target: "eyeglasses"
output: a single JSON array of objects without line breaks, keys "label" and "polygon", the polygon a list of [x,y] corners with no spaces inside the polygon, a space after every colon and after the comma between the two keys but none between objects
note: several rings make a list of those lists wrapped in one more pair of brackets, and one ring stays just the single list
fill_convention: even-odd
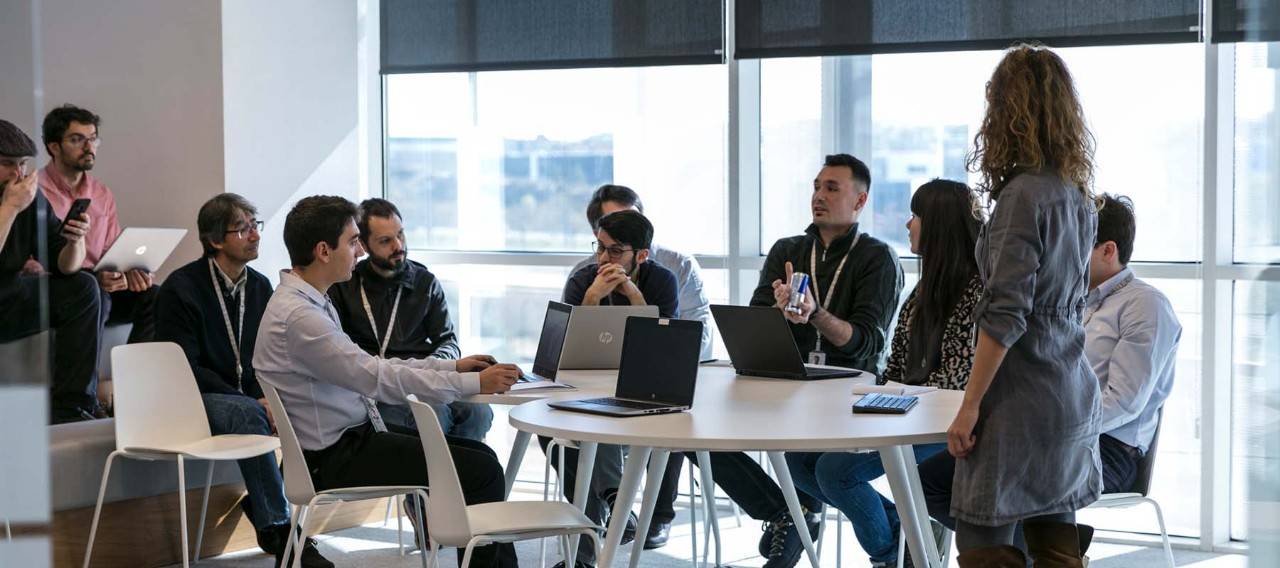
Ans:
[{"label": "eyeglasses", "polygon": [[252,219],[243,226],[239,228],[225,231],[225,234],[235,234],[240,238],[244,238],[246,233],[246,232],[259,233],[261,232],[265,225],[264,221]]},{"label": "eyeglasses", "polygon": [[607,246],[599,241],[593,241],[592,245],[597,255],[598,254],[602,254],[607,252],[610,258],[620,258],[627,252],[636,250],[632,248],[623,248],[617,245]]},{"label": "eyeglasses", "polygon": [[91,137],[87,137],[78,134],[74,134],[65,139],[66,143],[76,147],[80,147],[87,143],[93,147],[98,147],[101,143],[101,138],[96,135]]}]

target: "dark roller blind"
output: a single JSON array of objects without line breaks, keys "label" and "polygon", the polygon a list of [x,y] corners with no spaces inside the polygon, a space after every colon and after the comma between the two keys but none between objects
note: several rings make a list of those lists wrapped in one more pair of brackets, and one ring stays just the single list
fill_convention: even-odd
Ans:
[{"label": "dark roller blind", "polygon": [[381,72],[386,74],[397,73],[720,63],[723,59],[723,9],[721,0],[383,0],[381,7]]},{"label": "dark roller blind", "polygon": [[1019,40],[1037,40],[1052,46],[1074,46],[1188,42],[1199,41],[1200,1],[1194,0],[735,0],[735,58],[870,54],[1004,48]]},{"label": "dark roller blind", "polygon": [[1213,0],[1213,41],[1220,42],[1263,41],[1280,41],[1280,0]]}]

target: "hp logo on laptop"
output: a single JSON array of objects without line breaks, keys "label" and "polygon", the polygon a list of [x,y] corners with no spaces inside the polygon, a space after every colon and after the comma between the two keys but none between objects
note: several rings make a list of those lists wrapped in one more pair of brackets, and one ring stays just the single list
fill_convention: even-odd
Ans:
[{"label": "hp logo on laptop", "polygon": [[598,337],[599,342],[603,344],[609,344],[613,341],[613,337],[612,333],[606,331],[600,333]]}]

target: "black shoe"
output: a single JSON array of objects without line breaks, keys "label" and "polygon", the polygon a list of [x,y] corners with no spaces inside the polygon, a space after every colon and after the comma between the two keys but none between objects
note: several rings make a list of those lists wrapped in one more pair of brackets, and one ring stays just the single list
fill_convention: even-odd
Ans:
[{"label": "black shoe", "polygon": [[671,524],[670,522],[664,522],[652,521],[647,534],[644,544],[643,549],[648,550],[660,548],[666,545],[669,539]]},{"label": "black shoe", "polygon": [[[322,556],[317,549],[315,541],[311,538],[306,538],[301,555],[301,566],[304,568],[335,568],[334,564]],[[282,550],[275,554],[276,564],[277,568],[287,568],[292,566],[292,554],[289,559],[284,557],[284,551]],[[297,553],[296,548],[293,553]]]},{"label": "black shoe", "polygon": [[[595,568],[595,566],[590,564],[585,563],[581,561],[575,561],[574,568]],[[551,568],[565,568],[565,563],[562,559]]]},{"label": "black shoe", "polygon": [[[760,553],[766,560],[763,568],[791,568],[797,564],[804,552],[804,548],[795,525],[792,521],[788,513],[784,512],[765,524],[764,531],[759,544]],[[811,514],[805,514],[805,523],[811,539],[816,539],[820,522],[815,516],[811,519]]]},{"label": "black shoe", "polygon": [[[420,541],[429,543],[429,533],[426,527],[420,525],[416,505],[420,500],[416,498],[405,497],[402,501],[402,510],[412,526],[414,533],[413,546],[417,547]],[[425,513],[422,520],[425,525]]]},{"label": "black shoe", "polygon": [[288,533],[289,525],[272,526],[261,530],[256,531],[256,538],[258,546],[262,551],[270,555],[278,555],[282,553],[284,549]]},{"label": "black shoe", "polygon": [[[632,511],[628,510],[628,516],[620,543],[620,545],[626,545],[634,541],[636,535],[638,520],[636,514]],[[602,523],[607,529],[616,500],[616,492],[612,492],[607,494],[604,500],[606,509]]]}]

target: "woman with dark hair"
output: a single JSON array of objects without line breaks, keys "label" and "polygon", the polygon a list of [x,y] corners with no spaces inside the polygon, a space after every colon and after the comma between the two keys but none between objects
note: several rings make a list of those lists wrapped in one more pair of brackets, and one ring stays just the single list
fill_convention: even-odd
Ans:
[{"label": "woman with dark hair", "polygon": [[987,84],[985,114],[968,166],[982,176],[979,187],[996,204],[975,251],[984,289],[973,315],[978,328],[976,353],[962,405],[948,431],[948,451],[956,458],[951,513],[956,519],[960,567],[1024,567],[1024,553],[1013,546],[1016,525],[1022,521],[1028,551],[1036,566],[1082,566],[1074,512],[1098,499],[1102,483],[1098,451],[1100,412],[1098,383],[1084,355],[1084,331],[1081,321],[1096,227],[1096,201],[1092,193],[1094,145],[1071,76],[1062,60],[1046,47],[1021,45],[1008,51]]},{"label": "woman with dark hair", "polygon": [[[972,312],[982,289],[973,253],[981,223],[974,193],[963,183],[936,179],[921,186],[911,200],[912,215],[907,224],[912,252],[921,256],[921,279],[900,309],[888,364],[879,382],[891,381],[962,391],[968,379],[974,346]],[[787,461],[796,487],[845,513],[851,522],[860,544],[870,557],[872,566],[896,566],[900,525],[895,506],[869,484],[885,473],[878,453],[827,452],[823,453],[787,453]],[[946,450],[943,443],[913,446],[917,461]]]}]

